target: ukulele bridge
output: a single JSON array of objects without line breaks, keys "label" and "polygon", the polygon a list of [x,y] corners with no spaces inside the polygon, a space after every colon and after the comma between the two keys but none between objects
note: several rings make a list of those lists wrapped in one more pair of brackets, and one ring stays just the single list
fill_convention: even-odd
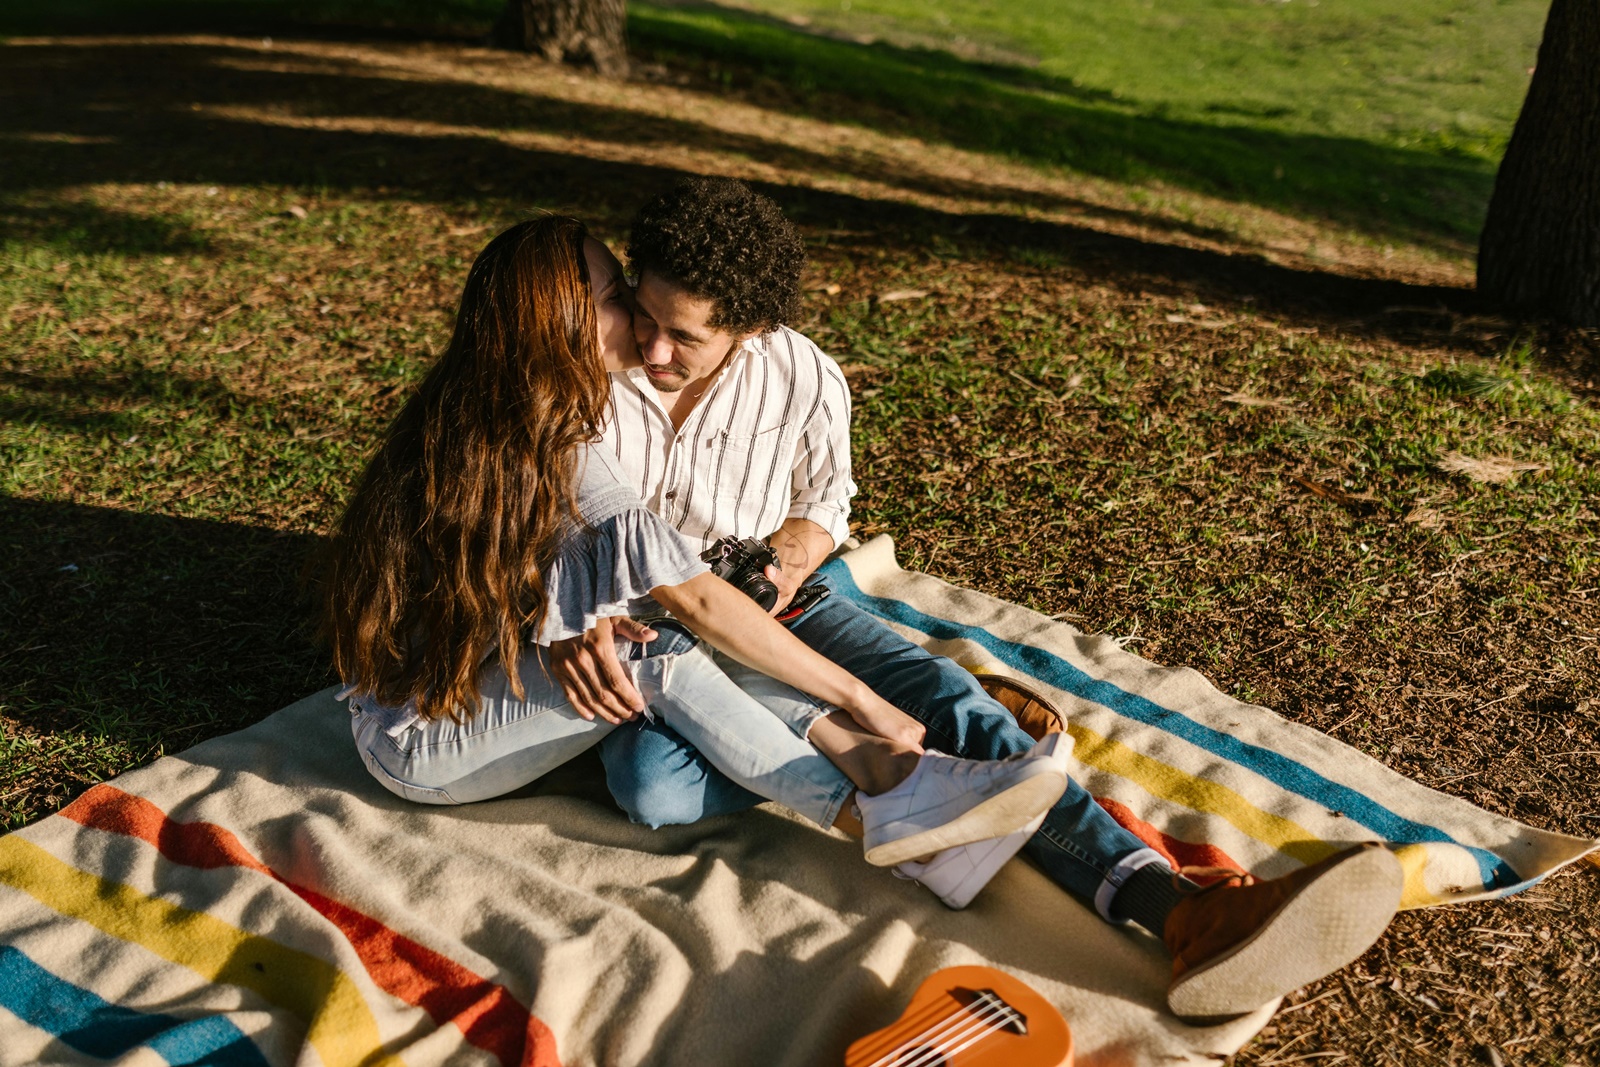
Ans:
[{"label": "ukulele bridge", "polygon": [[1027,1035],[1026,1016],[1006,1002],[1001,996],[991,989],[972,990],[960,989],[953,991],[959,1000],[963,1000],[974,1015],[989,1020],[994,1029],[1019,1035]]}]

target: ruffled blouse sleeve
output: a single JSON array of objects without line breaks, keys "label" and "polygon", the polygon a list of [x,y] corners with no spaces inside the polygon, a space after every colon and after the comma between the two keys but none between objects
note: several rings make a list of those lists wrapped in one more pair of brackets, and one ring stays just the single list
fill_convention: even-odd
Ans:
[{"label": "ruffled blouse sleeve", "polygon": [[565,539],[544,575],[548,606],[536,640],[541,645],[582,635],[604,618],[628,615],[648,600],[651,588],[677,585],[710,570],[687,538],[642,505],[621,512]]}]

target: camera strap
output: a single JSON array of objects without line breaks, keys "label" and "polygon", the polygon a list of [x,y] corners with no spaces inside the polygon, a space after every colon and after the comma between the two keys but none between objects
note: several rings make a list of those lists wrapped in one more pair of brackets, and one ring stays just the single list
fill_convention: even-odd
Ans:
[{"label": "camera strap", "polygon": [[831,594],[831,588],[820,582],[812,582],[801,587],[785,610],[774,618],[780,622],[790,621],[803,614],[813,606]]}]

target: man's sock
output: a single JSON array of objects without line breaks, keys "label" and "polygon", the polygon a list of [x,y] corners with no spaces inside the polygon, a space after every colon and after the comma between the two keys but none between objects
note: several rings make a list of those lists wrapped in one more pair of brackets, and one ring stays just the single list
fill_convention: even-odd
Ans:
[{"label": "man's sock", "polygon": [[1109,910],[1115,919],[1137,923],[1159,938],[1163,936],[1166,920],[1184,894],[1175,884],[1174,871],[1164,863],[1151,863],[1134,871],[1113,897]]}]

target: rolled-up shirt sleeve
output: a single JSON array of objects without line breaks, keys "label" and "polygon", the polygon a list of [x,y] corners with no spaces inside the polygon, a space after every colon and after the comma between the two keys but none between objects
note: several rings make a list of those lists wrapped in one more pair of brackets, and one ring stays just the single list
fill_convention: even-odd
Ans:
[{"label": "rolled-up shirt sleeve", "polygon": [[791,479],[791,499],[786,518],[801,518],[814,522],[829,533],[837,548],[849,535],[850,500],[857,491],[851,476],[850,434],[851,407],[848,388],[842,373],[829,361],[820,361],[818,367],[820,379],[816,401],[798,439]]}]

